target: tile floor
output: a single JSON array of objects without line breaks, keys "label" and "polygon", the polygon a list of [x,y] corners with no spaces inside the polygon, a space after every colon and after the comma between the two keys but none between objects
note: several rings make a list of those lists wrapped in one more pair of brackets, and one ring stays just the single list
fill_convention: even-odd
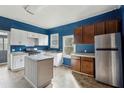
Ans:
[{"label": "tile floor", "polygon": [[[62,67],[64,66],[60,67],[54,67],[54,76],[51,84],[46,87],[49,88],[78,88],[93,87],[111,87],[97,82],[93,79],[92,78],[81,75],[74,73],[72,73],[70,69],[66,67]],[[24,76],[24,72],[23,70],[15,72],[13,72],[9,70],[8,70],[6,65],[2,65],[1,67],[0,65],[0,88],[32,88],[32,86],[24,79],[23,74]]]}]

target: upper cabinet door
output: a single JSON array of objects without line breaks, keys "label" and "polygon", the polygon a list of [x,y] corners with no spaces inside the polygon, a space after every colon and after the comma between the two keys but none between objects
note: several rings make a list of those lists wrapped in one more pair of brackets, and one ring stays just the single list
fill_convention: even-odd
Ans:
[{"label": "upper cabinet door", "polygon": [[48,46],[48,35],[45,35],[41,34],[39,39],[38,40],[38,45],[47,46]]},{"label": "upper cabinet door", "polygon": [[119,31],[119,25],[120,27],[119,22],[119,20],[110,20],[106,21],[106,34],[111,33],[115,33]]},{"label": "upper cabinet door", "polygon": [[74,32],[74,43],[77,44],[81,44],[82,42],[82,26],[77,28],[76,28]]},{"label": "upper cabinet door", "polygon": [[11,27],[11,31],[10,36],[11,34],[10,39],[10,44],[13,45],[26,45],[27,43],[27,32],[26,31],[12,28]]},{"label": "upper cabinet door", "polygon": [[94,25],[86,25],[88,26],[84,26],[83,29],[83,35],[82,39],[84,44],[93,44],[94,42]]},{"label": "upper cabinet door", "polygon": [[96,23],[95,26],[95,35],[98,35],[105,34],[105,22],[98,22],[100,23]]}]

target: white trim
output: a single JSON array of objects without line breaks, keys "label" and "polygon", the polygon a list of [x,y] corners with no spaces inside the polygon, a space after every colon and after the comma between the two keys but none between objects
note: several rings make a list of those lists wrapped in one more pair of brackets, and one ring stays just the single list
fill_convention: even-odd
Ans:
[{"label": "white trim", "polygon": [[[64,36],[63,37],[63,57],[66,58],[71,58],[71,55],[68,55],[64,53],[65,41],[66,38],[73,38],[74,41],[74,36],[72,35],[66,35]],[[75,45],[73,44],[72,46],[74,50],[72,51],[75,52]]]},{"label": "white trim", "polygon": [[14,69],[11,69],[11,71],[17,71],[24,70],[24,67],[20,68]]}]

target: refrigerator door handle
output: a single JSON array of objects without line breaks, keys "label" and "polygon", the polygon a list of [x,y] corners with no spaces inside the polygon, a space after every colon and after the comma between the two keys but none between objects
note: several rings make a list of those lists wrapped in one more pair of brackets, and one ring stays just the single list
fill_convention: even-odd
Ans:
[{"label": "refrigerator door handle", "polygon": [[118,51],[118,48],[96,48],[96,51]]}]

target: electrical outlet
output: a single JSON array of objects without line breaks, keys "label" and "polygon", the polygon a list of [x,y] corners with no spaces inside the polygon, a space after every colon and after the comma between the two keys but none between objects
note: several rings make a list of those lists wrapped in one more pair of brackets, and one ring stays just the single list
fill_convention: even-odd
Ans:
[{"label": "electrical outlet", "polygon": [[16,49],[12,49],[12,52],[16,51],[14,50]]},{"label": "electrical outlet", "polygon": [[84,52],[86,53],[87,51],[85,48]]},{"label": "electrical outlet", "polygon": [[20,51],[23,49],[19,48]]}]

